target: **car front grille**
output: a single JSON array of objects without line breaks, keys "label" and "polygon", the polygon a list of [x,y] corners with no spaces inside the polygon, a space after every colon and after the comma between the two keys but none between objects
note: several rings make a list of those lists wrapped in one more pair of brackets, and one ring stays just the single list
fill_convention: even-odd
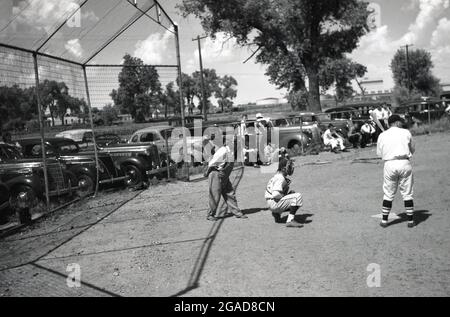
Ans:
[{"label": "car front grille", "polygon": [[115,176],[115,172],[114,171],[115,169],[114,164],[111,157],[101,157],[99,158],[100,174],[104,177],[110,178]]},{"label": "car front grille", "polygon": [[49,180],[49,190],[56,191],[61,191],[65,189],[66,188],[64,176],[62,168],[60,164],[56,163],[51,163],[47,165],[48,176]]}]

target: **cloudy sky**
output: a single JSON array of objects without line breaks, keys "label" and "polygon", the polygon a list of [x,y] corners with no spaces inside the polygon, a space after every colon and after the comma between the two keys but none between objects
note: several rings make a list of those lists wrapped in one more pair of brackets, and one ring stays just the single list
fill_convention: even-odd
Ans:
[{"label": "cloudy sky", "polygon": [[[360,46],[350,55],[354,60],[367,66],[369,71],[366,76],[371,79],[384,79],[384,89],[392,89],[393,83],[389,67],[390,61],[397,50],[407,44],[412,44],[413,48],[423,48],[431,52],[435,66],[434,73],[442,82],[450,83],[450,0],[374,0],[380,6],[380,16],[378,28],[360,40]],[[134,13],[132,7],[123,0],[91,0],[82,9],[78,20],[74,19],[57,34],[54,39],[43,48],[46,52],[53,53],[66,58],[84,61],[117,26],[123,24]],[[204,68],[215,68],[220,76],[231,75],[237,79],[239,85],[236,103],[246,103],[269,97],[283,97],[286,92],[271,85],[264,73],[265,67],[254,63],[254,59],[243,63],[251,54],[250,50],[237,47],[233,39],[229,39],[220,34],[215,42],[210,39],[201,40]],[[51,32],[54,25],[69,8],[84,1],[77,0],[0,0],[0,41],[21,46],[38,46],[40,38]],[[124,53],[129,53],[151,64],[176,64],[173,34],[166,29],[149,24],[147,19],[139,21],[93,60],[93,62],[119,64]],[[199,69],[197,42],[191,39],[204,34],[199,22],[194,17],[182,18],[175,6],[182,0],[161,0],[160,2],[171,18],[179,24],[181,48],[182,71],[189,74]],[[168,73],[164,75],[169,82],[175,74]]]},{"label": "cloudy sky", "polygon": [[[435,67],[433,72],[442,82],[450,83],[450,0],[378,0],[372,2],[380,5],[380,23],[377,29],[361,39],[359,47],[350,55],[354,60],[367,66],[368,70],[367,77],[371,79],[384,79],[385,90],[393,87],[392,75],[389,66],[392,57],[401,46],[413,44],[413,48],[422,48],[431,51]],[[264,75],[264,67],[255,64],[251,61],[243,65],[243,61],[251,54],[245,49],[240,49],[232,46],[230,40],[223,49],[220,43],[209,40],[205,40],[202,54],[206,56],[205,67],[212,67],[217,69],[221,74],[228,73],[236,77],[239,83],[238,101],[245,102],[272,96],[277,97],[284,93],[269,84],[267,79]],[[198,34],[203,34],[198,22],[192,17],[186,20],[179,17],[176,10],[172,9],[177,1],[169,0],[166,6],[175,20],[179,21],[181,31],[185,38],[183,42],[184,67],[187,72],[198,66],[197,57],[198,52],[194,44],[190,42],[190,38]]]}]

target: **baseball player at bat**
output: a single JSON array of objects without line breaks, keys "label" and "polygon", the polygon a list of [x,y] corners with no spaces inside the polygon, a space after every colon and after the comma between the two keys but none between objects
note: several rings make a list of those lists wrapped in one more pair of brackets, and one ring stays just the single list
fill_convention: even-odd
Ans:
[{"label": "baseball player at bat", "polygon": [[388,227],[388,219],[397,190],[399,189],[403,198],[408,220],[408,227],[411,228],[415,226],[413,218],[414,209],[413,194],[413,188],[414,182],[413,177],[412,166],[410,160],[415,151],[411,133],[406,129],[402,129],[403,122],[399,115],[393,115],[387,120],[390,128],[379,136],[377,144],[377,155],[383,159],[384,163],[384,178],[383,187],[384,195],[382,209],[382,220],[380,224],[383,228]]},{"label": "baseball player at bat", "polygon": [[219,204],[220,199],[222,196],[229,210],[236,218],[245,219],[249,218],[239,209],[235,194],[235,190],[232,185],[229,178],[234,166],[234,147],[234,136],[229,137],[225,136],[223,138],[223,145],[218,149],[216,151],[208,163],[208,168],[203,176],[208,177],[209,187],[209,208],[207,216],[207,220],[214,221],[218,220],[216,214]]},{"label": "baseball player at bat", "polygon": [[279,161],[279,164],[277,172],[273,178],[268,183],[266,188],[265,197],[270,211],[271,211],[276,223],[281,223],[281,215],[285,212],[289,212],[286,224],[286,227],[300,228],[303,226],[295,220],[296,211],[302,206],[303,200],[301,193],[296,193],[289,188],[291,180],[286,177],[292,176],[294,169],[293,161],[287,158],[282,156]]}]

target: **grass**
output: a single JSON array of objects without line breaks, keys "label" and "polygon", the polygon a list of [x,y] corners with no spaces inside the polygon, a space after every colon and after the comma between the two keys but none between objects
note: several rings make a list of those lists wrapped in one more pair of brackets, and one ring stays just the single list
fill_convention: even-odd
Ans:
[{"label": "grass", "polygon": [[425,124],[413,126],[410,130],[413,135],[422,135],[432,133],[445,132],[450,131],[450,117],[448,116],[444,116],[439,120],[433,122],[433,123],[429,124]]}]

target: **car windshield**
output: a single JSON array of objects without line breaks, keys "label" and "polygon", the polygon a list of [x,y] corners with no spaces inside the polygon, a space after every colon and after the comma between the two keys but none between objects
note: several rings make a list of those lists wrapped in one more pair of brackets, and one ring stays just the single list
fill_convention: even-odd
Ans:
[{"label": "car windshield", "polygon": [[289,124],[287,120],[285,119],[277,119],[273,121],[273,125],[276,127],[284,127],[289,126]]},{"label": "car windshield", "polygon": [[302,118],[302,122],[314,122],[315,120],[313,116],[311,115],[304,115],[300,118]]}]

